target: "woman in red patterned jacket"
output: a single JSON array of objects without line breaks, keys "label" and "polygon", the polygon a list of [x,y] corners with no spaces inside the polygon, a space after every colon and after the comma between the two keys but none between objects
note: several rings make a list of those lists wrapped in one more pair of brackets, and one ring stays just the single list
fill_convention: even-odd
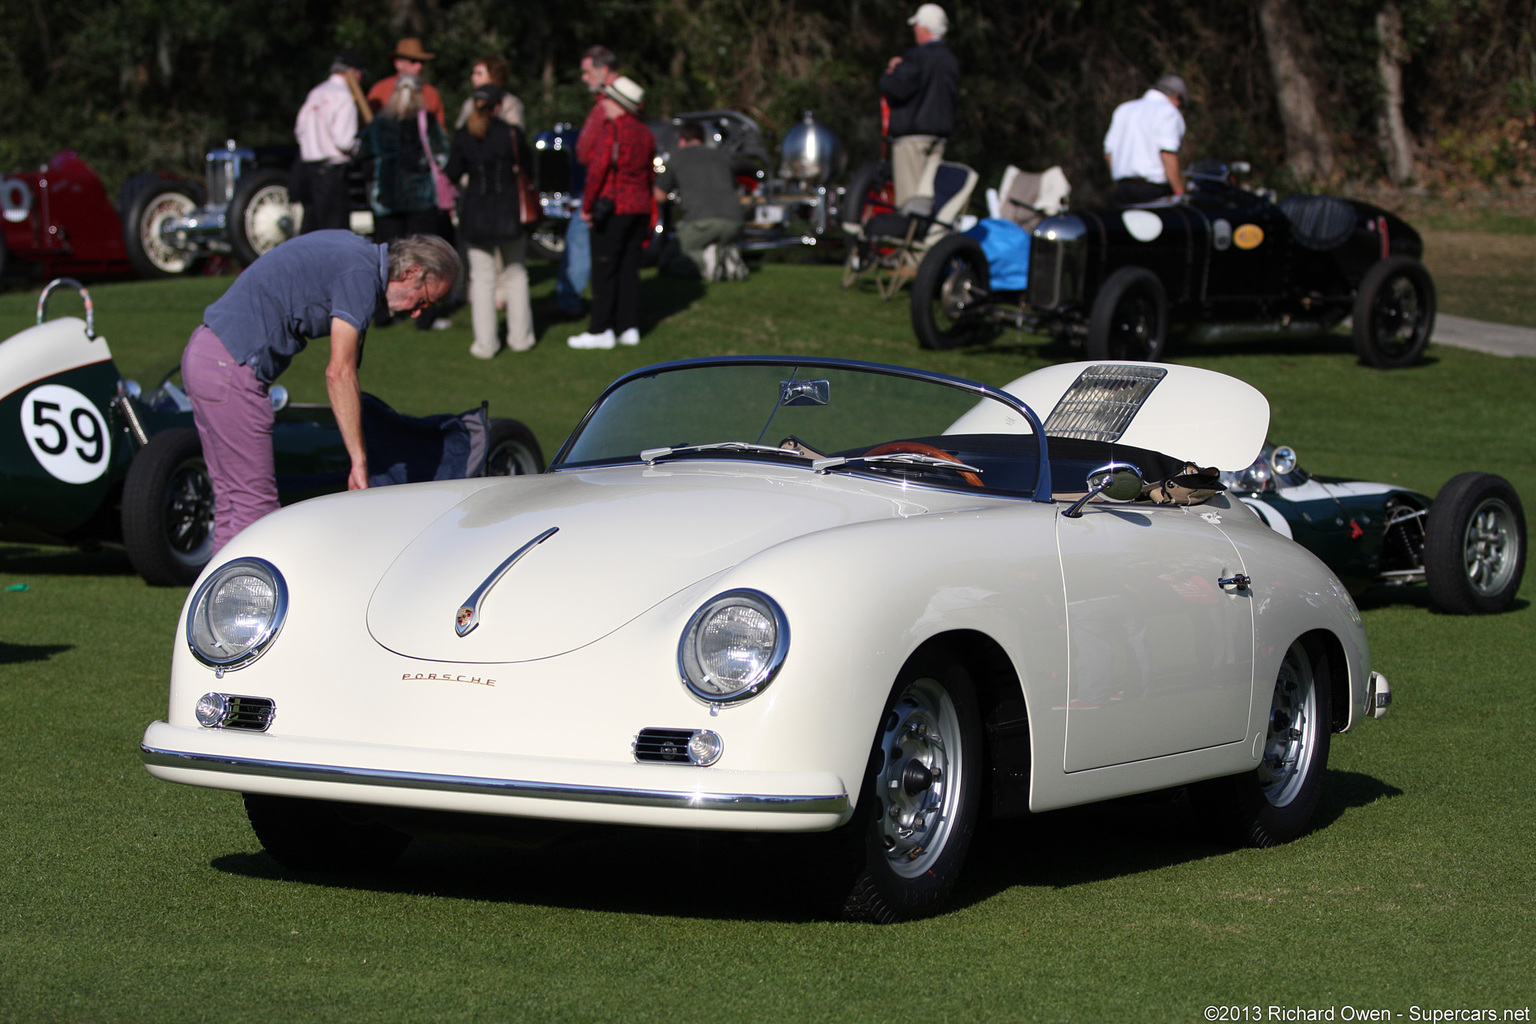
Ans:
[{"label": "woman in red patterned jacket", "polygon": [[640,254],[652,221],[655,138],[638,116],[642,108],[643,88],[622,75],[602,88],[600,101],[608,118],[584,152],[577,153],[587,167],[582,216],[591,226],[592,298],[588,331],[569,338],[569,347],[607,349],[617,344],[638,345]]}]

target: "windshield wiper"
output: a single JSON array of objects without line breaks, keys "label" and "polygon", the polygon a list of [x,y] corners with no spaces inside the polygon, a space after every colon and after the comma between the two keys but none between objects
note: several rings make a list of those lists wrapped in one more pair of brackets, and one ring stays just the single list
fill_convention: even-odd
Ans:
[{"label": "windshield wiper", "polygon": [[952,459],[946,459],[924,454],[911,452],[895,452],[884,454],[842,457],[841,455],[812,461],[812,469],[818,472],[826,472],[831,469],[857,464],[880,463],[892,463],[916,465],[953,471],[981,474],[985,471],[981,468]]},{"label": "windshield wiper", "polygon": [[651,465],[660,460],[680,454],[713,451],[745,452],[786,456],[798,459],[805,459],[804,455],[795,450],[783,447],[736,441],[705,444],[661,447],[642,450],[639,454],[639,459]]}]

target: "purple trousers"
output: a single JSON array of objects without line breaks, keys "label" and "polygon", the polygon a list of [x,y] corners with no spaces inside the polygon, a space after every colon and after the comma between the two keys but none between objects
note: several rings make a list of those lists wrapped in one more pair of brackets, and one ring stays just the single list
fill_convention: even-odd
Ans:
[{"label": "purple trousers", "polygon": [[215,498],[213,546],[215,554],[245,527],[279,508],[272,443],[274,416],[266,383],[260,381],[249,367],[237,363],[214,332],[202,324],[192,333],[182,359],[183,386],[190,400]]}]

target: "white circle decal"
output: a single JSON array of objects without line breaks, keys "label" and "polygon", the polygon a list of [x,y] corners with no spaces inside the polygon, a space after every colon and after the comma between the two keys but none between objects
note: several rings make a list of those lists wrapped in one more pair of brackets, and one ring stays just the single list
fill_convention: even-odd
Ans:
[{"label": "white circle decal", "polygon": [[5,179],[0,186],[0,211],[8,222],[17,223],[25,221],[31,212],[32,204],[32,193],[26,182],[20,179]]},{"label": "white circle decal", "polygon": [[1122,212],[1122,222],[1132,237],[1141,242],[1150,242],[1158,238],[1163,230],[1163,222],[1159,215],[1149,210],[1133,210]]},{"label": "white circle decal", "polygon": [[21,428],[30,448],[39,463],[49,474],[66,483],[83,484],[96,480],[104,473],[110,461],[111,440],[106,421],[94,404],[78,391],[63,385],[48,384],[37,387],[26,396],[21,405]]}]

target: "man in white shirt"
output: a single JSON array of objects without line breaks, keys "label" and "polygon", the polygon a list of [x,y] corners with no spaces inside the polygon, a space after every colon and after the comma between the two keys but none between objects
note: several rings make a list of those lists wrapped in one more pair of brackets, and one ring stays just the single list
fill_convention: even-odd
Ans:
[{"label": "man in white shirt", "polygon": [[1183,194],[1184,188],[1177,154],[1186,127],[1181,109],[1187,99],[1186,85],[1179,76],[1166,75],[1139,99],[1123,103],[1115,109],[1110,127],[1104,139],[1105,156],[1115,183],[1111,202],[1121,206],[1150,201],[1166,196]]},{"label": "man in white shirt", "polygon": [[346,178],[346,167],[355,149],[359,130],[361,83],[365,62],[355,50],[344,50],[335,58],[328,78],[310,91],[296,119],[295,132],[300,148],[300,164],[294,171],[304,179],[295,182],[292,190],[305,205],[303,233],[325,229],[348,229],[350,222],[350,207]]}]

